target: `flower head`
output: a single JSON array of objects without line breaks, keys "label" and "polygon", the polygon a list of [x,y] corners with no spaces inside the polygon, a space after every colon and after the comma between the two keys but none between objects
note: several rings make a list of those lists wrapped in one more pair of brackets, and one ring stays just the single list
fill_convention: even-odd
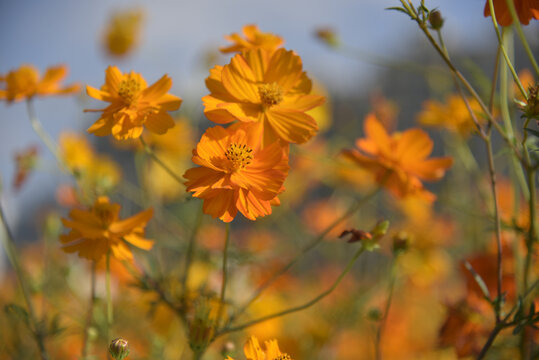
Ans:
[{"label": "flower head", "polygon": [[205,82],[211,94],[202,98],[205,108],[204,113],[211,120],[220,124],[229,123],[237,119],[241,122],[256,122],[263,136],[263,147],[281,139],[288,143],[303,143],[310,139],[318,130],[317,122],[305,112],[324,103],[325,97],[311,94],[312,82],[302,70],[302,63],[300,57],[293,52],[282,49],[278,49],[268,58],[262,49],[248,51],[235,55],[228,65],[214,67]]},{"label": "flower head", "polygon": [[69,72],[67,66],[63,65],[54,66],[47,69],[43,77],[40,78],[38,69],[31,65],[22,65],[17,69],[9,72],[5,75],[0,75],[0,83],[5,82],[5,88],[0,90],[0,100],[6,100],[11,103],[20,101],[24,99],[30,99],[36,96],[45,96],[67,94],[76,93],[80,87],[77,83],[64,87],[61,86],[61,82]]},{"label": "flower head", "polygon": [[283,39],[280,37],[271,33],[265,33],[260,31],[257,25],[250,24],[243,27],[242,31],[245,37],[244,39],[239,33],[233,33],[224,37],[234,44],[225,47],[221,47],[220,51],[224,53],[241,52],[250,49],[263,49],[270,52],[273,52],[283,44]]},{"label": "flower head", "polygon": [[375,176],[377,181],[397,197],[404,197],[410,195],[420,195],[429,200],[434,200],[435,196],[423,188],[421,180],[436,181],[442,179],[446,169],[452,165],[452,159],[448,157],[426,159],[433,150],[433,142],[422,129],[410,129],[400,133],[389,134],[373,114],[369,114],[364,123],[365,138],[356,140],[357,149],[345,150],[344,155],[354,161],[359,165],[371,171]]},{"label": "flower head", "polygon": [[[513,0],[516,11],[520,22],[525,25],[528,25],[531,19],[539,19],[539,0]],[[507,5],[506,0],[493,0],[493,6],[497,21],[501,26],[508,26],[512,24],[513,20],[511,13]],[[487,0],[484,9],[484,17],[491,16],[489,1]]]},{"label": "flower head", "polygon": [[[465,103],[460,95],[455,94],[447,97],[445,104],[431,100],[426,101],[423,105],[423,110],[418,116],[418,120],[421,124],[429,126],[442,127],[447,129],[452,132],[460,134],[462,136],[467,136],[478,129],[476,126]],[[477,100],[469,97],[468,102],[478,121],[482,121],[485,119],[481,115],[483,112]]]},{"label": "flower head", "polygon": [[151,132],[162,135],[174,126],[174,120],[167,112],[176,110],[180,107],[182,100],[178,97],[168,93],[172,85],[172,81],[166,74],[150,87],[139,73],[132,72],[124,74],[115,66],[109,66],[106,70],[105,83],[100,90],[86,85],[87,94],[94,98],[111,103],[107,108],[99,110],[84,110],[88,111],[103,111],[101,117],[87,131],[98,136],[106,136],[112,134],[116,139],[121,140],[132,138],[138,138],[142,133],[144,125]]},{"label": "flower head", "polygon": [[271,214],[271,205],[279,205],[277,195],[283,191],[283,183],[288,173],[288,161],[287,148],[276,142],[262,149],[259,140],[254,132],[249,129],[250,125],[236,124],[226,129],[220,126],[209,128],[202,137],[193,153],[193,162],[199,166],[188,170],[185,174],[187,190],[193,192],[193,196],[204,199],[203,211],[226,222],[232,221],[239,210],[247,219],[254,220],[258,217]]},{"label": "flower head", "polygon": [[106,50],[111,55],[120,57],[125,55],[132,51],[139,42],[141,27],[144,13],[139,9],[134,9],[115,13],[113,14],[105,31],[104,40]]},{"label": "flower head", "polygon": [[69,233],[60,236],[63,251],[70,253],[77,252],[80,257],[98,261],[110,251],[113,256],[120,260],[131,260],[132,256],[128,243],[142,249],[147,250],[151,249],[154,241],[144,238],[144,228],[153,215],[153,209],[148,209],[123,220],[119,219],[120,204],[111,203],[107,197],[102,196],[97,199],[92,207],[87,210],[77,209],[72,209],[69,214],[69,219],[61,219],[64,226],[71,229]]},{"label": "flower head", "polygon": [[[252,335],[244,346],[244,354],[247,360],[292,360],[292,358],[287,354],[280,351],[277,340],[273,340],[265,341],[265,350],[262,349],[257,338]],[[229,357],[225,360],[235,360]]]}]

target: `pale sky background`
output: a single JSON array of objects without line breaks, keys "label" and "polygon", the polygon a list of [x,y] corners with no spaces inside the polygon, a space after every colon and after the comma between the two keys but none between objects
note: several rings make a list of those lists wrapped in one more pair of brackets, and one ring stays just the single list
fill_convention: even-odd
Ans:
[{"label": "pale sky background", "polygon": [[[334,28],[348,45],[388,57],[394,57],[410,52],[408,48],[420,34],[416,25],[403,14],[383,9],[400,4],[398,0],[285,0],[260,1],[254,0],[171,0],[157,1],[95,0],[87,1],[65,0],[0,0],[0,73],[5,73],[23,63],[33,64],[42,71],[48,66],[64,62],[70,67],[70,73],[66,83],[77,81],[99,87],[103,83],[105,67],[114,63],[124,71],[134,70],[141,73],[150,84],[167,72],[175,82],[171,92],[184,98],[184,106],[198,107],[202,110],[200,96],[205,95],[204,80],[209,71],[200,62],[203,51],[226,44],[223,35],[239,31],[244,24],[257,23],[262,30],[281,35],[285,40],[285,47],[294,50],[300,55],[309,74],[323,81],[331,92],[368,92],[376,76],[377,67],[346,58],[325,48],[312,36],[316,28],[327,26]],[[23,220],[21,210],[37,199],[50,196],[61,176],[58,171],[44,170],[32,176],[21,192],[14,194],[11,190],[14,167],[13,156],[15,151],[39,143],[43,155],[52,163],[52,157],[33,132],[28,120],[24,103],[11,104],[0,103],[0,176],[4,186],[3,203],[13,224]],[[445,19],[444,32],[448,47],[453,50],[457,47],[495,49],[496,43],[490,19],[483,17],[484,0],[427,0],[427,6],[440,8]],[[146,14],[142,45],[129,57],[121,62],[108,58],[102,50],[100,41],[103,29],[113,11],[139,6]],[[37,113],[46,130],[56,138],[61,130],[82,130],[91,124],[94,115],[82,113],[83,105],[74,97],[41,98],[35,102]],[[526,30],[532,34],[539,34],[536,22]]]}]

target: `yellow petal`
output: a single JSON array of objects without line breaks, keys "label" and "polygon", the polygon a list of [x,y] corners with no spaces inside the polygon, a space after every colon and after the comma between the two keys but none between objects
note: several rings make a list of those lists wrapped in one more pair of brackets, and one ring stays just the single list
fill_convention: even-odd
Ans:
[{"label": "yellow petal", "polygon": [[153,214],[153,209],[150,208],[144,211],[138,213],[126,219],[112,223],[109,227],[110,231],[117,234],[126,234],[130,232],[135,228],[140,227],[144,227],[148,221],[152,218]]}]

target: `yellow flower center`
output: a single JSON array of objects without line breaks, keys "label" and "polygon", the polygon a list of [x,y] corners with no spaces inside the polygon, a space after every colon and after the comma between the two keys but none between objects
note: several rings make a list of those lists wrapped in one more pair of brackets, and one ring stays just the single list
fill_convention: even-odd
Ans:
[{"label": "yellow flower center", "polygon": [[140,82],[130,76],[129,78],[122,80],[119,86],[118,92],[119,96],[123,98],[128,104],[132,104],[140,92],[141,86]]},{"label": "yellow flower center", "polygon": [[283,90],[278,84],[274,82],[275,83],[259,85],[258,90],[263,105],[267,107],[271,107],[271,106],[279,104],[283,99]]},{"label": "yellow flower center", "polygon": [[239,145],[235,143],[231,143],[225,153],[226,158],[230,161],[232,165],[232,169],[235,170],[242,169],[249,164],[250,164],[253,158],[253,150],[244,144]]},{"label": "yellow flower center", "polygon": [[292,358],[287,354],[282,354],[278,356],[273,359],[274,360],[292,360]]},{"label": "yellow flower center", "polygon": [[114,219],[114,215],[115,215],[112,208],[111,208],[110,204],[96,204],[98,205],[94,205],[93,212],[99,219],[101,221],[101,225],[106,229],[112,223]]}]

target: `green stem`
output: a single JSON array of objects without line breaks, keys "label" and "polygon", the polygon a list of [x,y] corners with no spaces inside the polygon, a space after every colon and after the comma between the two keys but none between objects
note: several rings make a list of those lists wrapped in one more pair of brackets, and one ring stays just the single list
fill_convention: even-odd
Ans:
[{"label": "green stem", "polygon": [[[241,306],[237,312],[231,316],[230,321],[232,321],[242,315],[251,304],[272,284],[282,275],[295,265],[303,256],[318,245],[332,230],[359,210],[363,205],[374,197],[380,190],[382,186],[379,186],[361,199],[355,201],[348,210],[332,223],[321,233],[302,249],[303,250],[284,266],[274,273],[270,278],[260,285],[247,302]],[[382,183],[386,180],[385,178]]]},{"label": "green stem", "polygon": [[164,163],[155,153],[151,148],[144,140],[142,136],[139,139],[146,153],[160,166],[172,177],[181,185],[183,186],[184,184],[184,180]]},{"label": "green stem", "polygon": [[26,103],[30,122],[33,128],[36,133],[41,139],[46,146],[55,157],[59,163],[63,165],[63,161],[61,159],[57,144],[55,142],[47,133],[42,126],[40,122],[35,113],[34,107],[31,99],[28,99]]},{"label": "green stem", "polygon": [[[47,360],[49,357],[46,350],[44,340],[44,335],[41,330],[37,320],[31,299],[30,292],[27,287],[25,275],[21,266],[15,249],[14,238],[7,221],[3,208],[0,203],[0,217],[6,236],[0,236],[4,241],[4,245],[7,256],[14,270],[27,307],[28,316],[29,318],[30,328],[39,350],[40,358],[43,360]],[[0,185],[0,194],[1,192],[1,183]]]},{"label": "green stem", "polygon": [[198,233],[202,223],[203,218],[203,214],[202,203],[195,219],[195,224],[192,231],[189,241],[185,259],[184,268],[183,273],[182,271],[181,285],[184,301],[185,301],[187,294],[187,284],[189,276],[190,268],[194,255],[196,247],[196,241]]},{"label": "green stem", "polygon": [[506,0],[506,3],[509,9],[519,37],[521,41],[527,55],[534,69],[537,76],[539,76],[539,66],[532,52],[528,42],[524,33],[517,14],[513,0]]},{"label": "green stem", "polygon": [[298,306],[294,307],[250,321],[243,324],[232,327],[225,328],[217,333],[216,337],[220,336],[224,334],[241,330],[271,319],[279,317],[299,311],[306,309],[315,304],[333,292],[334,290],[340,283],[346,274],[350,271],[358,257],[365,251],[364,247],[361,247],[355,254],[349,262],[343,271],[336,280],[331,287],[314,298],[306,303]]},{"label": "green stem", "polygon": [[222,316],[223,316],[227,283],[228,279],[228,271],[227,267],[228,263],[228,253],[230,234],[230,223],[226,223],[225,228],[225,240],[223,248],[222,276],[222,283],[221,287],[219,307],[217,319],[216,324],[216,329],[220,326]]},{"label": "green stem", "polygon": [[95,301],[96,295],[95,297],[96,289],[96,262],[92,260],[91,273],[91,287],[90,302],[87,316],[84,328],[83,338],[82,355],[82,359],[86,360],[90,344],[89,339],[89,329],[92,323],[93,316],[93,312]]},{"label": "green stem", "polygon": [[107,342],[111,341],[110,335],[113,322],[113,307],[111,289],[111,282],[110,259],[110,250],[106,256],[106,287],[107,309],[107,329],[106,333],[107,337]]},{"label": "green stem", "polygon": [[388,286],[388,296],[385,305],[382,318],[379,326],[377,330],[376,339],[376,344],[375,348],[376,352],[376,359],[381,360],[382,358],[381,347],[381,343],[383,332],[387,319],[393,296],[394,291],[394,287],[396,280],[396,264],[395,259],[393,259],[390,272],[390,278]]}]

